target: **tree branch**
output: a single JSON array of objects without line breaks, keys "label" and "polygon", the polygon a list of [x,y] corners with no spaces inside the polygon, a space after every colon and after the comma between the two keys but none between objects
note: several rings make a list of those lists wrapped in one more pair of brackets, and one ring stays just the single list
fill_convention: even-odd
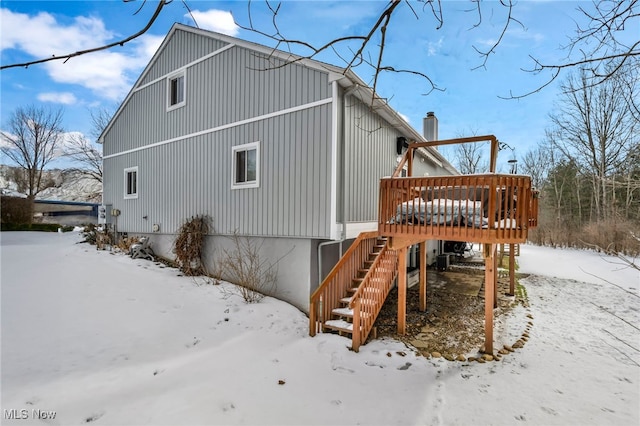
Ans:
[{"label": "tree branch", "polygon": [[[160,0],[154,13],[147,23],[145,27],[136,33],[124,39],[105,45],[90,49],[83,50],[60,56],[54,56],[47,58],[21,63],[5,65],[0,66],[0,70],[18,67],[23,67],[27,68],[32,65],[58,60],[64,60],[65,63],[72,58],[90,53],[109,49],[116,46],[122,46],[126,43],[137,38],[147,32],[159,15],[163,8],[165,6],[174,0]],[[146,2],[146,0],[145,1],[138,12]]]}]

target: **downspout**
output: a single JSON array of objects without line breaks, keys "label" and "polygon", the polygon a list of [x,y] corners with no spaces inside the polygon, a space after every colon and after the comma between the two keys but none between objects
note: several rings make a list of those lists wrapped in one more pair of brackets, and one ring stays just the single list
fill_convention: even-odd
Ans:
[{"label": "downspout", "polygon": [[[337,128],[338,124],[338,107],[337,103],[339,98],[338,80],[334,80],[331,82],[332,86],[332,96],[333,100],[332,107],[332,126],[336,126],[335,131],[332,131],[332,136],[336,138],[336,149],[340,140],[344,141],[344,119],[340,120],[341,125],[340,129]],[[339,244],[339,253],[341,258],[343,253],[342,244],[345,238],[346,232],[345,223],[343,219],[343,223],[341,233],[339,240],[326,241],[319,244],[317,248],[318,274],[318,287],[322,284],[323,279],[322,268],[323,264],[322,259],[322,248],[329,245]],[[335,194],[336,200],[342,198],[344,203],[344,188],[340,188],[340,186],[336,184],[336,191],[341,190],[341,195]],[[337,179],[338,171],[343,170],[342,164],[339,164],[337,169],[335,178]],[[343,205],[343,215],[344,213],[344,204]],[[343,107],[343,114],[344,112],[344,105]],[[340,161],[343,161],[342,157]]]},{"label": "downspout", "polygon": [[[347,210],[345,185],[345,168],[346,132],[345,134],[346,97],[360,87],[356,84],[342,95],[342,115],[340,121],[340,126],[338,131],[336,131],[340,145],[340,156],[339,169],[342,185],[337,187],[341,194],[335,196],[342,198],[342,227],[340,239],[336,241],[326,241],[319,244],[317,249],[318,265],[318,286],[320,286],[323,280],[322,271],[322,248],[329,245],[339,244],[339,257],[341,258],[343,254],[343,243],[346,239],[346,224]],[[337,118],[337,101],[339,97],[339,89],[337,80],[332,81],[332,94],[336,111],[335,117]]]}]

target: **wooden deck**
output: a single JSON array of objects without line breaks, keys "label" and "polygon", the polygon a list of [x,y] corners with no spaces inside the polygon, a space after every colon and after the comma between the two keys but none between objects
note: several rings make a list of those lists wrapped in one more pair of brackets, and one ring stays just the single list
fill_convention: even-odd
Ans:
[{"label": "wooden deck", "polygon": [[[356,351],[365,342],[388,293],[396,278],[398,290],[398,334],[406,333],[407,248],[420,243],[420,253],[426,253],[426,240],[441,240],[482,243],[485,262],[485,353],[493,353],[493,310],[496,306],[497,276],[497,247],[501,244],[510,244],[510,250],[527,240],[529,230],[538,225],[538,192],[532,188],[530,176],[495,173],[500,144],[494,135],[489,135],[440,141],[411,143],[402,157],[392,177],[380,179],[378,222],[378,232],[361,234],[310,298],[310,335],[330,329],[352,337],[352,349]],[[477,142],[491,142],[490,170],[489,174],[412,177],[413,151],[431,146]],[[420,257],[419,287],[420,291],[420,311],[427,310],[427,272],[426,255]],[[510,256],[510,293],[514,291],[514,261]],[[408,177],[399,177],[403,170],[407,171]]]},{"label": "wooden deck", "polygon": [[393,247],[406,246],[416,242],[432,239],[484,243],[522,243],[526,241],[529,230],[537,225],[537,192],[532,190],[530,177],[526,176],[506,174],[485,174],[477,175],[394,178],[381,179],[380,184],[378,227],[379,234],[395,238],[397,242]]}]

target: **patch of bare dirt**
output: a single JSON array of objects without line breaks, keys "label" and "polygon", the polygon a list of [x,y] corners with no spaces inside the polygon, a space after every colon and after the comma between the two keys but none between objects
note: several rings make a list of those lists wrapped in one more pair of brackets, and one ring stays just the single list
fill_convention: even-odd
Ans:
[{"label": "patch of bare dirt", "polygon": [[[376,321],[377,337],[387,336],[397,339],[417,348],[423,355],[428,356],[436,352],[447,358],[453,359],[474,352],[482,351],[484,343],[484,270],[476,268],[461,268],[454,271],[439,272],[429,268],[427,275],[427,312],[419,311],[419,286],[415,285],[407,290],[406,335],[397,335],[397,288],[393,288]],[[502,272],[498,282],[498,309],[494,309],[494,321],[506,314],[519,303],[526,304],[523,295],[516,291],[514,296],[509,296],[509,275]]]}]

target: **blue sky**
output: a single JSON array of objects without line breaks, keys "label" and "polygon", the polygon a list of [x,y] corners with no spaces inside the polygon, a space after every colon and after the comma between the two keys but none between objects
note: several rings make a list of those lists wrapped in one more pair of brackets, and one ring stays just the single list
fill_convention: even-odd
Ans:
[{"label": "blue sky", "polygon": [[[425,4],[412,2],[414,12],[404,4],[393,17],[388,29],[385,63],[398,69],[411,69],[427,74],[442,91],[431,91],[426,79],[408,74],[383,73],[377,91],[420,132],[425,112],[434,111],[439,119],[441,139],[474,134],[493,134],[516,149],[516,155],[520,156],[540,142],[549,123],[548,116],[558,95],[556,84],[521,100],[503,100],[498,97],[526,93],[538,87],[548,79],[548,74],[536,75],[522,71],[533,66],[530,55],[551,62],[561,61],[568,53],[560,48],[574,32],[578,6],[591,7],[591,2],[547,1],[519,1],[512,13],[523,25],[512,23],[503,40],[484,67],[474,70],[483,60],[473,48],[485,49],[498,37],[506,17],[506,10],[497,2],[483,2],[482,21],[477,28],[478,16],[468,1],[443,1],[444,25],[440,28]],[[97,108],[115,108],[125,96],[174,22],[195,25],[182,0],[174,0],[162,12],[159,18],[145,35],[125,46],[72,59],[65,64],[59,61],[0,71],[1,86],[0,125],[4,127],[9,116],[15,108],[35,103],[65,108],[65,130],[88,134],[91,129],[89,110]],[[117,40],[138,31],[155,9],[156,2],[148,0],[139,13],[134,15],[143,2],[101,1],[5,1],[1,1],[0,30],[1,61],[3,65],[72,52]],[[320,45],[336,37],[367,32],[387,3],[383,1],[344,1],[283,1],[278,14],[278,26],[285,36]],[[212,1],[186,0],[199,26],[271,46],[274,42],[255,33],[237,28],[231,15],[240,23],[248,24],[247,3],[243,1]],[[272,16],[263,2],[255,1],[252,8],[253,25],[266,32],[272,32]],[[341,66],[345,65],[336,54],[329,52],[317,58]],[[354,70],[364,81],[371,82],[371,69],[365,65]],[[348,46],[343,46],[342,53],[348,52]]]}]

